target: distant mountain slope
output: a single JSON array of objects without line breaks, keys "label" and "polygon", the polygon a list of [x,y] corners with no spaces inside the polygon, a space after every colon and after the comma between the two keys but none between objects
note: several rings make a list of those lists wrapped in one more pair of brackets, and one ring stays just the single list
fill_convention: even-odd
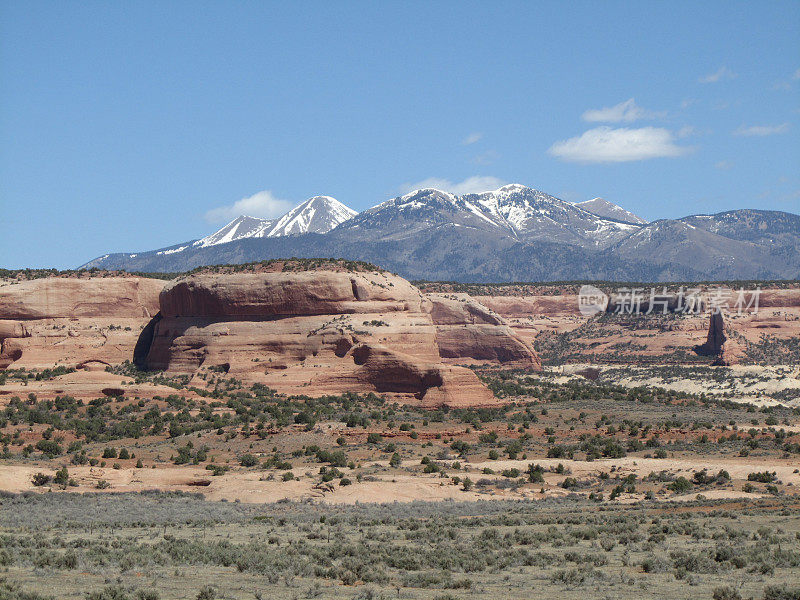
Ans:
[{"label": "distant mountain slope", "polygon": [[783,260],[773,260],[764,248],[750,242],[728,238],[693,226],[680,220],[659,220],[648,225],[608,249],[621,259],[630,260],[643,259],[652,264],[682,266],[705,274],[707,279],[750,279],[792,277],[792,267]]},{"label": "distant mountain slope", "polygon": [[330,196],[315,196],[302,203],[278,219],[270,220],[247,216],[240,216],[212,234],[194,242],[193,245],[205,247],[234,241],[247,238],[277,237],[310,233],[326,233],[338,225],[354,216],[358,213]]},{"label": "distant mountain slope", "polygon": [[356,215],[357,211],[353,210],[337,200],[328,196],[316,196],[307,200],[278,219],[269,230],[265,237],[277,237],[310,233],[317,233],[324,234]]},{"label": "distant mountain slope", "polygon": [[185,271],[201,265],[244,262],[285,257],[339,257],[373,262],[409,278],[467,281],[533,281],[567,279],[610,279],[634,281],[657,281],[707,279],[775,279],[800,277],[800,216],[772,211],[744,210],[638,224],[600,216],[531,188],[514,184],[489,192],[460,196],[434,189],[416,190],[351,216],[353,211],[329,197],[314,197],[274,222],[243,216],[206,238],[148,252],[107,254],[83,266],[136,271]]},{"label": "distant mountain slope", "polygon": [[194,245],[205,247],[235,241],[240,239],[264,237],[266,233],[270,230],[276,221],[247,216],[240,216],[235,219],[219,230],[208,236],[194,242]]},{"label": "distant mountain slope", "polygon": [[594,199],[582,202],[576,203],[574,205],[598,216],[609,218],[624,222],[643,225],[649,223],[646,220],[625,209],[602,198],[594,198]]}]

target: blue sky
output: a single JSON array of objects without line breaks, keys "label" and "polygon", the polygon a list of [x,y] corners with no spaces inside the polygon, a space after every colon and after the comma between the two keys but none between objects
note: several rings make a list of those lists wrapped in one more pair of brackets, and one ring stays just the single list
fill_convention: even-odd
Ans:
[{"label": "blue sky", "polygon": [[73,267],[106,252],[152,249],[206,235],[243,206],[267,216],[317,194],[328,194],[360,211],[426,181],[459,191],[519,181],[572,202],[602,196],[650,220],[748,207],[800,212],[800,2],[249,2],[1,2],[0,7],[0,198],[3,214],[0,267]]}]

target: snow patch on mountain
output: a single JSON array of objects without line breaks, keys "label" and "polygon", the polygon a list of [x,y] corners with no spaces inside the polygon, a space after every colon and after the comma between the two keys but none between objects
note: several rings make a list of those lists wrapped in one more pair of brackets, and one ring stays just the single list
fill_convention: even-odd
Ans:
[{"label": "snow patch on mountain", "polygon": [[302,203],[278,219],[270,220],[243,215],[235,219],[216,232],[193,243],[194,247],[208,247],[248,238],[280,237],[290,235],[298,235],[308,233],[326,233],[358,213],[330,196],[315,196]]},{"label": "snow patch on mountain", "polygon": [[308,233],[317,233],[324,234],[356,215],[358,213],[330,196],[315,196],[296,207],[277,220],[274,225],[265,236],[268,237],[279,237],[289,235],[298,235]]},{"label": "snow patch on mountain", "polygon": [[573,205],[601,217],[614,219],[616,220],[639,225],[646,225],[648,221],[625,209],[602,198],[593,198],[595,199],[577,203]]}]

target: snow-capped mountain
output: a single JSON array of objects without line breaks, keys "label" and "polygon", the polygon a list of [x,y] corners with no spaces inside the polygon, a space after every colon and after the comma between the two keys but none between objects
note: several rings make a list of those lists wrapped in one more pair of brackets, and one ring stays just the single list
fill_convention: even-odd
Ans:
[{"label": "snow-capped mountain", "polygon": [[192,243],[193,247],[205,247],[232,242],[240,239],[253,238],[278,237],[311,233],[325,234],[341,223],[353,217],[358,213],[332,197],[326,196],[315,196],[302,203],[278,219],[270,220],[247,216],[238,217],[216,232]]},{"label": "snow-capped mountain", "polygon": [[[511,184],[494,191],[478,194],[476,200],[487,212],[500,218],[519,240],[557,241],[588,247],[603,248],[637,230],[636,226],[599,216],[548,194],[519,184]],[[470,200],[473,196],[465,196],[465,200]]]},{"label": "snow-capped mountain", "polygon": [[193,243],[194,246],[206,247],[226,243],[245,238],[254,238],[265,237],[265,234],[275,225],[275,220],[268,220],[244,215],[238,217],[214,233],[199,240]]},{"label": "snow-capped mountain", "polygon": [[276,237],[309,233],[315,233],[324,234],[356,215],[357,211],[353,210],[337,200],[328,196],[315,196],[302,203],[277,220],[268,232],[265,237]]},{"label": "snow-capped mountain", "polygon": [[362,238],[391,240],[408,238],[421,231],[449,228],[463,228],[487,231],[493,233],[500,231],[504,224],[485,211],[474,202],[447,192],[431,188],[415,190],[402,196],[386,201],[360,213],[339,227],[337,231],[350,231]]},{"label": "snow-capped mountain", "polygon": [[551,242],[555,241],[593,248],[604,248],[637,229],[637,225],[602,218],[557,198],[520,184],[510,184],[493,191],[459,196],[432,188],[416,190],[378,205],[361,213],[346,223],[341,228],[358,230],[359,235],[372,239],[401,239],[428,229],[460,228],[483,231],[492,236],[509,237],[516,241],[541,240]]},{"label": "snow-capped mountain", "polygon": [[[572,204],[524,185],[511,184],[492,191],[460,196],[436,189],[422,189],[388,200],[358,214],[335,200],[324,196],[313,197],[275,221],[242,216],[205,238],[151,251],[104,255],[82,266],[133,271],[186,271],[202,265],[249,262],[282,257],[336,257],[373,262],[411,279],[442,279],[458,281],[526,281],[592,279],[631,281],[686,281],[703,279],[772,278],[800,278],[800,216],[776,211],[742,210],[648,223],[606,201]],[[613,216],[597,215],[611,206]]]},{"label": "snow-capped mountain", "polygon": [[574,205],[598,216],[628,223],[643,225],[647,224],[648,221],[621,207],[602,198],[594,198],[594,199],[582,202],[576,203]]}]

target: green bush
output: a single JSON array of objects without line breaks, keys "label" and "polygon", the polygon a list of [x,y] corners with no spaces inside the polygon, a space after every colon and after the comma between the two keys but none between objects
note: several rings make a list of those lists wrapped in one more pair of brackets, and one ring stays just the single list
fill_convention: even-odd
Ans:
[{"label": "green bush", "polygon": [[259,463],[258,459],[254,455],[250,454],[245,454],[240,458],[240,462],[241,466],[248,467],[252,467],[258,465]]},{"label": "green bush", "polygon": [[39,472],[38,472],[32,476],[32,482],[34,486],[44,486],[52,481],[52,476]]},{"label": "green bush", "polygon": [[52,458],[61,454],[62,454],[62,448],[56,441],[52,440],[47,440],[43,439],[38,441],[35,447],[48,457]]}]

